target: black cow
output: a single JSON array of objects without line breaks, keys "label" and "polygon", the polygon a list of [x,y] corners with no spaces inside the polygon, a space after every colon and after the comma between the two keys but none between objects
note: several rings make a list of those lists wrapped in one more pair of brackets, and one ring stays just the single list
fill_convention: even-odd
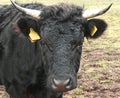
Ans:
[{"label": "black cow", "polygon": [[5,85],[7,91],[11,96],[13,98],[62,98],[62,93],[71,90],[77,87],[77,73],[79,68],[82,49],[82,45],[84,40],[84,37],[89,38],[97,38],[102,35],[107,26],[107,25],[103,20],[97,19],[92,19],[88,20],[88,19],[104,13],[110,8],[112,4],[106,8],[102,10],[83,10],[80,6],[62,4],[58,5],[50,6],[44,6],[40,4],[27,4],[19,6],[15,3],[11,1],[15,8],[10,5],[1,8],[0,15],[0,83]]}]

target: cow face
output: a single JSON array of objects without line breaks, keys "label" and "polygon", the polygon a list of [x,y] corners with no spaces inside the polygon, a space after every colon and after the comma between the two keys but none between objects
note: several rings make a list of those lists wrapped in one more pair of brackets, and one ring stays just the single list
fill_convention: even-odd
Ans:
[{"label": "cow face", "polygon": [[[82,15],[82,10],[80,7],[72,6],[63,6],[47,7],[42,10],[43,11],[38,13],[42,15],[36,18],[30,18],[26,17],[22,18],[18,21],[18,26],[23,34],[34,42],[35,42],[39,39],[41,40],[37,42],[41,45],[42,50],[42,54],[43,66],[45,71],[47,75],[47,87],[55,91],[59,92],[63,92],[76,88],[77,84],[77,72],[79,68],[82,49],[82,45],[84,40],[84,37],[91,38],[96,38],[100,36],[103,32],[107,26],[105,22],[101,20],[97,19],[87,20],[85,16],[85,18],[82,16],[89,15],[87,14]],[[37,38],[31,38],[30,33],[34,33],[33,35],[37,36]],[[19,7],[17,5],[18,9],[26,10]],[[95,12],[93,16],[96,16]],[[111,5],[107,8],[109,9]],[[98,11],[97,14],[99,14]]]},{"label": "cow face", "polygon": [[[31,28],[36,32],[37,32],[41,39],[36,43],[39,43],[41,45],[42,49],[42,58],[45,71],[48,77],[47,80],[47,87],[48,87],[56,91],[61,92],[67,91],[72,89],[76,87],[77,85],[77,73],[79,68],[81,55],[82,50],[82,46],[84,39],[85,35],[88,38],[96,38],[102,34],[105,29],[107,25],[101,20],[93,19],[88,21],[85,19],[81,18],[77,19],[77,21],[71,19],[64,22],[60,22],[56,23],[56,21],[49,22],[49,21],[38,20],[38,21],[31,18],[26,17],[24,18],[23,18],[18,21],[18,25],[22,33],[29,39],[30,39],[29,33]],[[90,33],[92,32],[92,30],[96,24],[97,32],[92,37]],[[102,27],[99,25],[102,24]]]},{"label": "cow face", "polygon": [[82,25],[77,23],[77,22],[75,23],[71,21],[63,22],[61,22],[57,24],[53,20],[53,22],[49,24],[45,24],[45,26],[41,31],[41,35],[43,39],[44,49],[44,60],[48,69],[47,71],[48,73],[48,87],[52,87],[54,90],[62,92],[65,91],[75,88],[77,85],[77,74],[76,74],[78,70],[80,62],[80,58],[82,50],[82,45],[84,38],[84,26],[82,29]]},{"label": "cow face", "polygon": [[67,20],[64,22],[57,22],[52,20],[52,22],[50,22],[51,20],[48,21],[44,20],[39,20],[37,21],[32,18],[24,17],[18,21],[18,26],[23,34],[30,39],[29,33],[31,28],[36,32],[40,32],[37,34],[39,35],[41,39],[36,43],[38,43],[40,44],[42,48],[42,52],[43,56],[42,56],[44,68],[46,73],[47,73],[48,78],[47,79],[47,86],[52,89],[59,92],[67,91],[76,87],[77,85],[77,72],[79,68],[80,63],[80,59],[82,50],[82,45],[84,40],[84,36],[85,28],[84,26],[86,22],[86,19],[82,20],[79,17],[79,21],[73,20]]}]

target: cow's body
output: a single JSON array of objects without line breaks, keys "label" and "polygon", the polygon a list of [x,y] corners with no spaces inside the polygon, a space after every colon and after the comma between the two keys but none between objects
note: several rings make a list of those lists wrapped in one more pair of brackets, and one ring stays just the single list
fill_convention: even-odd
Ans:
[{"label": "cow's body", "polygon": [[[62,92],[70,90],[76,87],[77,83],[76,81],[77,73],[79,66],[84,36],[89,37],[89,34],[86,34],[86,32],[89,32],[87,24],[87,19],[82,17],[82,8],[77,6],[69,6],[64,4],[57,6],[46,7],[42,5],[38,4],[27,4],[23,6],[36,9],[40,9],[43,8],[43,12],[41,15],[41,19],[37,21],[32,18],[28,16],[20,15],[22,14],[11,6],[4,6],[0,7],[1,11],[0,12],[0,83],[5,85],[8,93],[10,94],[12,98],[62,98]],[[28,34],[26,32],[26,28],[30,29],[32,27],[36,32],[40,32],[41,40],[35,43],[31,43],[28,38]],[[104,28],[107,26],[104,22]]]}]

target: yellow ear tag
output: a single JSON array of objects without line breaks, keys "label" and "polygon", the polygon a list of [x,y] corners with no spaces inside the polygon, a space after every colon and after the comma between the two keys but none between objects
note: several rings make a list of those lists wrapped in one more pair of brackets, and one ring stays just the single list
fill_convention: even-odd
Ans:
[{"label": "yellow ear tag", "polygon": [[29,34],[30,40],[33,44],[34,43],[39,40],[41,39],[37,32],[34,31],[33,28],[30,28],[30,33]]},{"label": "yellow ear tag", "polygon": [[92,36],[94,36],[95,32],[96,34],[97,29],[98,28],[94,25],[90,34]]}]

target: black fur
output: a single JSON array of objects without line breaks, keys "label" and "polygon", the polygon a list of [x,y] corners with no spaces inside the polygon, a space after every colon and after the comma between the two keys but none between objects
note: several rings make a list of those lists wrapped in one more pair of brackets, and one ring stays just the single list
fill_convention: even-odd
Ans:
[{"label": "black fur", "polygon": [[[11,96],[13,98],[62,98],[63,91],[57,91],[52,88],[53,83],[52,80],[53,78],[61,80],[65,80],[70,78],[70,84],[71,88],[67,89],[66,91],[73,89],[77,86],[77,73],[79,68],[83,42],[85,36],[92,38],[90,34],[90,27],[89,25],[91,21],[97,23],[97,20],[88,21],[82,17],[82,13],[83,9],[80,6],[62,4],[54,6],[44,6],[40,4],[27,4],[22,6],[30,8],[39,9],[43,9],[40,18],[38,20],[26,15],[23,15],[14,8],[10,6],[3,6],[3,10],[0,11],[0,25],[0,62],[0,82],[6,86],[7,91]],[[32,28],[41,36],[41,40],[33,44],[29,40],[30,28]],[[95,38],[103,34],[96,34],[100,32],[97,32],[96,31]],[[99,31],[102,29],[102,33],[105,30],[101,27]],[[99,25],[96,26],[99,28]]]}]

